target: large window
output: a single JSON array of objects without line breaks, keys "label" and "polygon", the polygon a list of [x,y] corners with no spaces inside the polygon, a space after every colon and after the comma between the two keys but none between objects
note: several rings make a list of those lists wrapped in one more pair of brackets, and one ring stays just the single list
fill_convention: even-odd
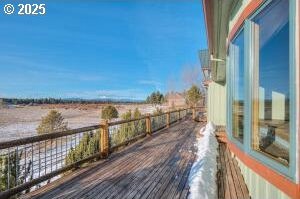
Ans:
[{"label": "large window", "polygon": [[244,30],[243,30],[239,32],[239,33],[230,45],[230,56],[232,60],[231,64],[232,64],[233,81],[232,84],[232,136],[241,142],[243,142],[244,126]]},{"label": "large window", "polygon": [[271,157],[285,164],[289,164],[289,128],[290,118],[289,109],[290,105],[289,64],[289,0],[273,0],[270,4],[265,7],[261,12],[252,19],[252,23],[254,35],[254,48],[253,93],[253,104],[253,145],[254,149],[269,155]]}]

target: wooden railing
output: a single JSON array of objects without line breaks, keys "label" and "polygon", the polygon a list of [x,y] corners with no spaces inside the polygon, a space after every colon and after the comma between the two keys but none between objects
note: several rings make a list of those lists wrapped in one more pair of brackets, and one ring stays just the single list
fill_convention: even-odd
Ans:
[{"label": "wooden railing", "polygon": [[154,115],[148,115],[135,119],[109,122],[105,121],[97,125],[60,132],[51,133],[4,142],[0,142],[0,178],[2,182],[0,182],[0,198],[6,198],[19,193],[32,191],[38,187],[42,186],[51,180],[58,178],[62,174],[70,170],[78,167],[82,164],[94,160],[108,157],[108,155],[119,148],[147,135],[151,136],[152,133],[164,128],[168,127],[172,124],[184,118],[188,115],[193,114],[193,119],[200,108],[189,108],[176,110]]}]

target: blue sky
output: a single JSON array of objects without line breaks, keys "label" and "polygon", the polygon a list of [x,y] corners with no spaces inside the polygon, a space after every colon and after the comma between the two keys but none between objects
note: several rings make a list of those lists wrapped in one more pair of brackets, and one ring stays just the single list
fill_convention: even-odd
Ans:
[{"label": "blue sky", "polygon": [[[1,9],[0,38],[0,97],[32,97],[36,98],[45,97],[67,98],[71,97],[90,98],[127,98],[142,99],[155,89],[166,93],[168,82],[172,81],[176,83],[176,89],[182,89],[180,82],[183,68],[189,66],[200,66],[197,51],[206,47],[206,33],[202,9],[200,0],[153,1],[149,0],[115,0],[113,1],[91,1],[67,3],[67,1],[38,1],[45,3],[47,12],[46,16],[32,16],[4,15]],[[4,3],[13,3],[5,1],[0,4],[2,9]]]}]

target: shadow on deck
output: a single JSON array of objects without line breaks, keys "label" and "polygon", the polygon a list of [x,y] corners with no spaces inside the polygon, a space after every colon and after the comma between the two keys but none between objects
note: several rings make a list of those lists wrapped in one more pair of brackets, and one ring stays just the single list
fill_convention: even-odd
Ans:
[{"label": "shadow on deck", "polygon": [[195,153],[194,143],[196,140],[196,134],[202,125],[189,120],[185,120],[170,128],[161,131],[134,144],[126,149],[112,155],[107,159],[93,163],[86,167],[72,172],[62,178],[24,196],[21,198],[123,198],[187,198],[189,189],[187,181],[192,164],[195,158]]}]

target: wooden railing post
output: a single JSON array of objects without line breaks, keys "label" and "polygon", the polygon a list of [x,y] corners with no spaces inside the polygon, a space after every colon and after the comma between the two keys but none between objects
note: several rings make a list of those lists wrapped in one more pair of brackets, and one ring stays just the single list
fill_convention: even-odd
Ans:
[{"label": "wooden railing post", "polygon": [[100,133],[100,150],[101,158],[107,158],[109,154],[109,129],[108,120],[103,121],[105,122],[101,122]]},{"label": "wooden railing post", "polygon": [[195,120],[196,118],[196,111],[194,106],[192,109],[192,119]]},{"label": "wooden railing post", "polygon": [[170,126],[170,111],[168,111],[167,114],[167,119],[166,117],[167,121],[167,128],[171,127]]},{"label": "wooden railing post", "polygon": [[146,131],[147,135],[151,136],[152,132],[151,125],[151,119],[150,114],[147,114],[146,121]]}]

